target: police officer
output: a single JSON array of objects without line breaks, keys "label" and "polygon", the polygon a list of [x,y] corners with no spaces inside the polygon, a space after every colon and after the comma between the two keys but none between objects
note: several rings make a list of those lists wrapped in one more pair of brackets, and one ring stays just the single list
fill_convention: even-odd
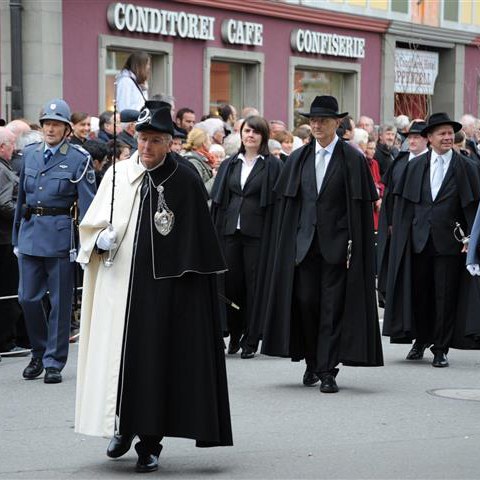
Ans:
[{"label": "police officer", "polygon": [[[71,131],[69,105],[62,99],[53,99],[45,105],[39,120],[43,130],[44,142],[28,145],[24,150],[24,164],[20,176],[19,193],[14,223],[13,240],[14,250],[18,257],[20,274],[19,291],[19,300],[24,312],[28,332],[32,347],[32,359],[23,372],[24,379],[35,379],[46,369],[44,383],[61,383],[61,371],[67,361],[74,275],[75,243],[72,212],[76,201],[80,217],[85,213],[96,192],[95,175],[90,157],[87,152],[77,145],[72,145],[66,140]],[[50,307],[46,313],[43,300],[48,290]]]}]

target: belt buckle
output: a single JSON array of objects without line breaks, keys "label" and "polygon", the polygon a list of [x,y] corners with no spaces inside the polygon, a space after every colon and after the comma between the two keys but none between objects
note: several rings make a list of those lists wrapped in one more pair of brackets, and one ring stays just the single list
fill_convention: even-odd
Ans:
[{"label": "belt buckle", "polygon": [[37,215],[38,216],[43,216],[44,214],[44,207],[36,207]]}]

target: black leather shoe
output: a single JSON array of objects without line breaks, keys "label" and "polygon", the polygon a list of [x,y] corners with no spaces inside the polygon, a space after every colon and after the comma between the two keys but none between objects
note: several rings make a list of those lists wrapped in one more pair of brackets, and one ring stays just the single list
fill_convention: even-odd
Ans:
[{"label": "black leather shoe", "polygon": [[128,452],[131,447],[131,444],[135,435],[131,434],[115,434],[112,438],[107,448],[106,454],[110,458],[118,458],[122,456]]},{"label": "black leather shoe", "polygon": [[31,358],[30,362],[23,372],[23,377],[26,379],[32,379],[36,378],[42,374],[44,369],[42,359],[40,358]]},{"label": "black leather shoe", "polygon": [[334,376],[330,374],[323,376],[321,380],[320,391],[323,393],[337,393],[339,390]]},{"label": "black leather shoe", "polygon": [[406,357],[407,360],[419,360],[423,359],[425,349],[430,345],[416,342],[415,341],[413,345]]},{"label": "black leather shoe", "polygon": [[247,346],[243,348],[242,347],[241,358],[243,359],[247,359],[254,358],[255,354],[255,350],[248,346]]},{"label": "black leather shoe", "polygon": [[136,472],[141,473],[145,473],[154,471],[158,470],[158,456],[153,454],[139,454],[138,459],[136,465]]},{"label": "black leather shoe", "polygon": [[304,374],[303,377],[303,385],[308,386],[312,386],[319,382],[320,380],[319,376],[314,372],[312,372],[307,369]]},{"label": "black leather shoe", "polygon": [[437,367],[448,367],[449,365],[448,359],[445,353],[441,352],[437,352],[435,353],[434,354],[434,358],[432,362],[432,366]]},{"label": "black leather shoe", "polygon": [[61,383],[62,381],[62,376],[59,369],[58,369],[54,367],[46,367],[46,372],[44,378],[44,383],[48,384],[52,384]]},{"label": "black leather shoe", "polygon": [[240,349],[240,342],[237,340],[230,339],[229,345],[227,353],[230,354],[236,354]]}]

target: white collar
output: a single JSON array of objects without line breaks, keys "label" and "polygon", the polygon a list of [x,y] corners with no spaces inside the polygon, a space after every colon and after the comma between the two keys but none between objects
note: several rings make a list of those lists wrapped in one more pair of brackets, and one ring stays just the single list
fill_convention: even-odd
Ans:
[{"label": "white collar", "polygon": [[[239,153],[238,155],[238,159],[245,163],[247,162],[245,155],[243,153]],[[254,161],[258,160],[258,158],[264,159],[264,156],[260,154],[259,154],[252,160]]]},{"label": "white collar", "polygon": [[333,153],[335,147],[339,139],[339,138],[336,134],[335,136],[331,143],[325,147],[323,147],[317,142],[319,141],[315,141],[315,151],[316,155],[321,149],[326,150],[327,153],[331,156]]},{"label": "white collar", "polygon": [[453,150],[451,149],[443,155],[437,154],[432,148],[431,159],[432,164],[435,164],[440,156],[444,159],[444,163],[448,164],[449,163],[451,159],[453,154]]}]

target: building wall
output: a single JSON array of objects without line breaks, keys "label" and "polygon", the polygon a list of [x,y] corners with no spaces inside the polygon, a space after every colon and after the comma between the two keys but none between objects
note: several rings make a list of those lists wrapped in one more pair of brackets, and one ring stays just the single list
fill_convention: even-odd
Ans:
[{"label": "building wall", "polygon": [[[98,53],[99,35],[108,35],[141,40],[169,42],[173,47],[173,85],[172,92],[176,99],[176,108],[188,105],[198,113],[204,113],[203,91],[204,83],[204,63],[205,49],[214,48],[245,52],[246,57],[251,51],[265,54],[264,97],[264,116],[287,120],[289,105],[289,60],[292,55],[309,59],[320,57],[313,55],[293,53],[290,47],[290,32],[296,28],[306,28],[317,31],[365,37],[366,41],[366,57],[361,60],[322,56],[322,60],[359,64],[361,72],[360,95],[361,100],[360,111],[377,119],[380,113],[381,37],[380,33],[333,28],[309,22],[299,22],[248,13],[241,13],[228,10],[215,9],[175,2],[146,0],[129,2],[142,6],[207,15],[215,17],[215,41],[203,41],[111,30],[107,22],[107,8],[111,2],[107,0],[98,0],[89,4],[89,9],[85,8],[84,3],[71,0],[63,0],[63,60],[64,66],[63,89],[65,97],[71,104],[72,110],[82,109],[96,114],[99,107]],[[222,21],[229,18],[262,23],[264,27],[264,43],[262,47],[233,46],[222,43],[220,30]]]},{"label": "building wall", "polygon": [[479,106],[480,69],[480,45],[474,45],[465,47],[465,68],[464,91],[464,113],[469,113],[475,116],[480,115]]}]

